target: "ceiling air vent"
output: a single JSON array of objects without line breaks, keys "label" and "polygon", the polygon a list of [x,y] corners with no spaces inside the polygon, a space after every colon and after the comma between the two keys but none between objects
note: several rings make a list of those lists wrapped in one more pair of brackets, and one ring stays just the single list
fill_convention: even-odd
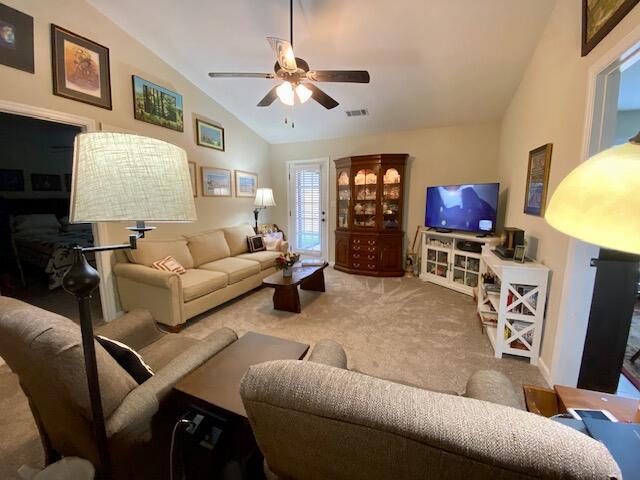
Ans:
[{"label": "ceiling air vent", "polygon": [[368,116],[369,114],[368,110],[364,108],[362,109],[349,110],[345,111],[345,112],[348,118],[349,117]]}]

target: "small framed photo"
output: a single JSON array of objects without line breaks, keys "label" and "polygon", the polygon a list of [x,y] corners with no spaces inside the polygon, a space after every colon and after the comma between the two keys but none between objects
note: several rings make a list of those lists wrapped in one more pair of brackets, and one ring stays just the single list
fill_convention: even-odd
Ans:
[{"label": "small framed photo", "polygon": [[138,120],[182,132],[184,131],[183,114],[183,100],[182,95],[160,86],[132,74],[134,110],[134,118]]},{"label": "small framed photo", "polygon": [[196,119],[196,140],[198,145],[222,151],[225,151],[224,128],[211,124],[199,119]]},{"label": "small framed photo", "polygon": [[32,191],[62,191],[62,187],[61,178],[59,175],[51,174],[31,174],[31,183]]},{"label": "small framed photo", "polygon": [[525,256],[526,246],[524,245],[516,245],[514,249],[514,253],[513,260],[516,262],[524,263],[525,261]]},{"label": "small framed photo", "polygon": [[112,109],[109,57],[109,49],[92,41],[52,24],[51,29],[51,44],[53,75],[53,94],[110,110]]},{"label": "small framed photo", "polygon": [[231,170],[217,168],[205,167],[201,167],[202,194],[203,196],[224,197],[228,197],[232,195],[231,174]]},{"label": "small framed photo", "polygon": [[188,163],[190,176],[191,178],[191,184],[193,195],[194,198],[198,196],[197,191],[197,166],[195,162],[189,161]]},{"label": "small framed photo", "polygon": [[530,151],[527,175],[524,213],[539,216],[544,216],[546,201],[553,144],[549,143]]},{"label": "small framed photo", "polygon": [[235,173],[236,193],[236,197],[255,197],[257,189],[258,177],[256,173],[240,171],[236,170]]},{"label": "small framed photo", "polygon": [[0,191],[11,192],[21,192],[25,190],[24,185],[24,176],[22,170],[14,169],[0,169]]},{"label": "small framed photo", "polygon": [[30,73],[34,73],[34,42],[33,17],[0,3],[0,64],[6,65],[10,67]]}]

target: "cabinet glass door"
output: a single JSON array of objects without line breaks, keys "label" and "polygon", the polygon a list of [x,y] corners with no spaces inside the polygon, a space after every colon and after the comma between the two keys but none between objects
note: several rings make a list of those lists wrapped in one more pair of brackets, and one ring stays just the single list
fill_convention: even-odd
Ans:
[{"label": "cabinet glass door", "polygon": [[337,228],[349,228],[350,208],[351,192],[351,188],[348,171],[339,171],[337,175],[338,204],[337,209]]},{"label": "cabinet glass door", "polygon": [[400,228],[401,222],[401,190],[401,178],[397,169],[393,168],[388,168],[383,175],[383,195],[382,202],[383,224],[383,228],[388,229],[396,229]]},{"label": "cabinet glass door", "polygon": [[361,169],[355,172],[354,178],[353,223],[354,227],[376,229],[377,184],[377,175],[372,169]]}]

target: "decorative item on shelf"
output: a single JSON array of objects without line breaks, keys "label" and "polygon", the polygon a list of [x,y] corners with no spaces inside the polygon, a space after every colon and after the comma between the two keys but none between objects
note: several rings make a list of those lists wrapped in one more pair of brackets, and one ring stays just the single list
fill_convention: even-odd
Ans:
[{"label": "decorative item on shelf", "polygon": [[552,150],[553,145],[549,143],[533,150],[529,152],[529,160],[527,174],[524,213],[539,216],[544,216],[546,201],[551,160]]},{"label": "decorative item on shelf", "polygon": [[582,5],[582,57],[586,56],[632,9],[637,4],[639,0],[617,0],[613,1],[605,0],[583,0]]},{"label": "decorative item on shelf", "polygon": [[90,302],[93,293],[101,281],[98,272],[90,266],[85,257],[85,253],[118,250],[135,249],[138,241],[152,228],[145,225],[145,221],[178,222],[191,222],[197,220],[195,207],[190,185],[190,179],[186,152],[180,148],[159,140],[128,134],[99,132],[78,134],[75,140],[73,166],[73,181],[70,206],[70,223],[85,223],[135,221],[137,226],[127,228],[136,233],[130,234],[128,244],[74,248],[74,263],[63,279],[63,288],[77,297],[80,314],[80,321],[91,412],[91,424],[98,449],[98,461],[97,468],[100,478],[110,478],[110,461],[100,389],[94,341]]},{"label": "decorative item on shelf", "polygon": [[31,73],[34,73],[34,44],[33,17],[23,13],[8,6],[0,4],[0,64],[6,65],[13,68]]},{"label": "decorative item on shelf", "polygon": [[165,88],[143,79],[135,75],[132,75],[134,110],[134,118],[138,120],[182,132],[184,131],[183,114],[183,100],[181,95]]},{"label": "decorative item on shelf", "polygon": [[294,265],[300,259],[300,255],[296,253],[290,252],[281,255],[275,259],[274,263],[274,267],[278,270],[283,270],[283,277],[291,277],[293,272],[292,271]]},{"label": "decorative item on shelf", "polygon": [[383,177],[384,184],[388,185],[393,184],[399,184],[400,182],[400,177],[399,173],[396,169],[392,168],[389,168]]},{"label": "decorative item on shelf", "polygon": [[349,186],[349,177],[347,173],[342,171],[338,178],[338,185],[341,186]]},{"label": "decorative item on shelf", "polygon": [[51,24],[51,49],[53,72],[53,94],[110,110],[112,109],[109,58],[109,49],[92,41],[53,24]]},{"label": "decorative item on shelf", "polygon": [[255,197],[257,191],[258,175],[255,173],[236,170],[235,173],[235,185],[236,189],[235,193],[236,197]]},{"label": "decorative item on shelf", "polygon": [[196,141],[198,145],[225,152],[225,145],[224,128],[204,121],[200,119],[196,119]]},{"label": "decorative item on shelf", "polygon": [[207,167],[201,167],[201,180],[202,194],[203,196],[228,197],[232,195],[231,171],[226,169]]},{"label": "decorative item on shelf", "polygon": [[260,210],[276,205],[271,188],[257,188],[254,203],[255,208],[253,212],[254,214],[256,232],[258,228],[258,219]]},{"label": "decorative item on shelf", "polygon": [[524,263],[525,259],[526,245],[516,245],[514,250],[513,259],[513,260],[517,262]]},{"label": "decorative item on shelf", "polygon": [[501,243],[495,247],[495,251],[501,258],[508,259],[512,259],[517,245],[525,245],[525,232],[522,230],[517,228],[505,227],[501,236]]}]

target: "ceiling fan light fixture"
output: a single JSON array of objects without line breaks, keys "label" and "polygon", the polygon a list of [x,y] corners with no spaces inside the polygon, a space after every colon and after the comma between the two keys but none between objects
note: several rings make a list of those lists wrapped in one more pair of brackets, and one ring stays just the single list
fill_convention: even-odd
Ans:
[{"label": "ceiling fan light fixture", "polygon": [[298,84],[295,89],[295,91],[300,102],[300,103],[304,103],[311,98],[312,94],[312,91],[302,84]]},{"label": "ceiling fan light fixture", "polygon": [[284,81],[276,90],[277,96],[285,105],[292,106],[294,105],[295,98],[294,97],[294,90],[292,85],[289,81]]}]

